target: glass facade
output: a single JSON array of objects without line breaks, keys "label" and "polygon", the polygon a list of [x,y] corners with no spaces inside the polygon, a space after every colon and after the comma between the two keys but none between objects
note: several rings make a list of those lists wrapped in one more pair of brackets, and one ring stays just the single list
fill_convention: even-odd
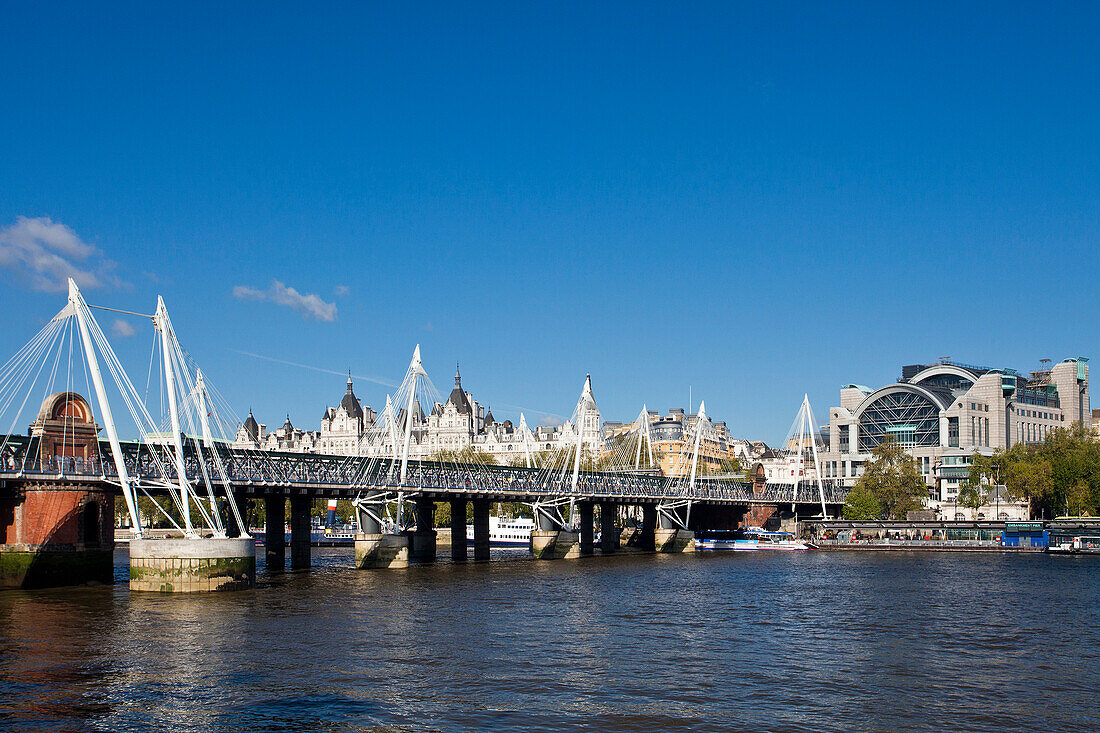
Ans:
[{"label": "glass facade", "polygon": [[921,381],[920,385],[927,388],[943,390],[957,397],[967,392],[973,385],[973,381],[957,375],[944,373],[931,376]]},{"label": "glass facade", "polygon": [[888,393],[877,399],[864,410],[860,418],[859,433],[859,449],[861,453],[868,453],[881,443],[888,436],[895,436],[906,448],[939,445],[939,408],[933,401],[922,395],[912,392],[904,391]]}]

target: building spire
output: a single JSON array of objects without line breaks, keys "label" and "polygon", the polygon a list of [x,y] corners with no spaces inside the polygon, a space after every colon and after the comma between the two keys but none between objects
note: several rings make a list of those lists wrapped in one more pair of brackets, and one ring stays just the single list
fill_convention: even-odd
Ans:
[{"label": "building spire", "polygon": [[593,394],[590,374],[586,374],[586,379],[585,384],[583,390],[582,399],[585,399],[594,403],[594,398]]},{"label": "building spire", "polygon": [[458,363],[456,361],[455,388],[461,388],[461,381]]}]

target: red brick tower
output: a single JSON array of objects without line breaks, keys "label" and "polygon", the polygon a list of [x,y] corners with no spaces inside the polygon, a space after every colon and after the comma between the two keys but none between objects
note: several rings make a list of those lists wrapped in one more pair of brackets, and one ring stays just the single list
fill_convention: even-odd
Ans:
[{"label": "red brick tower", "polygon": [[31,424],[28,451],[34,453],[20,463],[22,470],[18,476],[0,483],[0,588],[27,588],[111,581],[113,573],[113,489],[99,478],[102,470],[97,436],[99,431],[87,401],[75,392],[51,394],[43,403],[36,420]]}]

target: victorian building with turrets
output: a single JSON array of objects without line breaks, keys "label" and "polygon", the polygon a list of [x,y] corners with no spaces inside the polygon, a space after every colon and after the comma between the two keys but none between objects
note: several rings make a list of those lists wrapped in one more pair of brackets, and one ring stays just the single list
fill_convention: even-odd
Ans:
[{"label": "victorian building with turrets", "polygon": [[[418,401],[414,406],[410,432],[409,457],[419,459],[460,452],[472,448],[485,453],[498,463],[513,463],[531,453],[557,450],[560,444],[576,442],[577,430],[569,420],[557,426],[529,428],[524,422],[517,426],[509,420],[497,422],[491,412],[462,387],[460,370],[456,367],[454,387],[445,401],[435,403],[426,416]],[[251,411],[237,432],[234,447],[258,450],[323,453],[337,455],[392,455],[394,447],[375,410],[363,405],[354,393],[352,380],[349,375],[344,396],[336,407],[327,407],[322,416],[319,431],[306,431],[294,427],[288,416],[283,426],[272,431],[257,421]],[[588,377],[575,414],[584,414],[580,440],[586,452],[598,456],[602,445],[601,418]],[[407,413],[403,408],[397,411],[395,422],[403,434]]]}]

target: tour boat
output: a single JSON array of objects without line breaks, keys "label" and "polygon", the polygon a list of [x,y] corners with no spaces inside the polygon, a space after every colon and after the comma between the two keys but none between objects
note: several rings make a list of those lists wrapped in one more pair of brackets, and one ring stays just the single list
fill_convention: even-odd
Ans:
[{"label": "tour boat", "polygon": [[[507,518],[495,516],[489,516],[489,530],[490,546],[507,547],[525,547],[529,546],[534,525],[534,521],[529,518]],[[474,544],[474,528],[473,524],[467,524],[467,538],[468,544]]]},{"label": "tour boat", "polygon": [[701,551],[725,550],[740,551],[801,551],[813,549],[809,544],[795,539],[793,533],[767,531],[756,526],[732,531],[705,531],[697,533],[695,539],[695,549]]},{"label": "tour boat", "polygon": [[1047,549],[1047,553],[1062,554],[1100,554],[1100,537],[1092,536],[1075,536],[1068,539],[1063,539],[1055,544],[1051,544]]}]

